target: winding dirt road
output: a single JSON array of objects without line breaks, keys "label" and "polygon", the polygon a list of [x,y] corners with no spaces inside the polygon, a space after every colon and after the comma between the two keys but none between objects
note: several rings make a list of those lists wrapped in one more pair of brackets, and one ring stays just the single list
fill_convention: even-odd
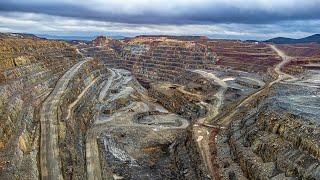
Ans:
[{"label": "winding dirt road", "polygon": [[[75,75],[84,63],[88,62],[91,59],[87,59],[76,64],[61,77],[57,83],[54,89],[48,97],[43,103],[40,112],[41,137],[40,144],[40,156],[41,178],[44,179],[57,179],[62,180],[63,178],[61,171],[58,143],[58,127],[59,123],[58,116],[58,109],[60,100],[67,88],[70,81]],[[218,100],[214,107],[212,107],[207,117],[199,120],[194,129],[194,133],[197,138],[198,146],[202,149],[201,154],[209,173],[214,174],[211,159],[210,149],[208,144],[209,140],[209,132],[210,128],[202,126],[201,125],[209,121],[213,118],[217,116],[224,100],[224,94],[227,87],[226,83],[211,73],[200,70],[193,71],[207,78],[212,79],[220,85],[221,87],[215,96],[216,96]],[[269,45],[283,60],[275,66],[274,71],[278,74],[278,78],[266,85],[258,91],[246,98],[224,117],[218,121],[218,124],[223,127],[228,127],[232,119],[242,107],[249,103],[256,98],[263,92],[274,84],[281,81],[295,79],[294,77],[283,72],[281,70],[284,66],[292,60],[292,58],[286,55],[274,45]],[[98,132],[106,127],[97,121],[96,125],[100,126],[88,130],[86,146],[87,172],[87,178],[91,180],[102,179],[97,140]],[[128,94],[133,92],[127,88],[119,88],[132,80],[130,76],[124,75],[124,72],[116,70],[111,70],[111,75],[108,81],[104,85],[98,97],[100,103],[107,103]],[[189,126],[188,121],[183,121],[182,119],[181,126],[163,127],[160,125],[127,124],[110,124],[114,126],[152,128],[169,129],[184,129]],[[73,108],[87,91],[96,81],[95,79],[80,95],[76,101],[70,105],[69,109]],[[112,86],[117,89],[121,89],[120,92],[109,97],[108,94]],[[138,106],[148,112],[149,108],[143,106]],[[108,101],[103,99],[108,96]],[[70,115],[71,110],[69,110],[68,118]]]},{"label": "winding dirt road", "polygon": [[[194,127],[193,131],[195,136],[197,140],[198,146],[200,148],[200,152],[209,173],[212,177],[215,174],[211,158],[210,150],[209,145],[209,134],[210,128],[211,130],[211,125],[205,125],[213,119],[219,114],[219,110],[224,100],[224,95],[227,85],[224,81],[217,77],[212,73],[207,72],[202,70],[193,70],[193,72],[197,73],[208,79],[212,79],[220,85],[221,87],[215,96],[217,97],[218,101],[215,105],[215,107],[209,107],[208,117],[203,118],[198,120],[197,124]],[[294,80],[294,77],[281,71],[282,68],[293,59],[293,58],[286,55],[274,45],[268,45],[281,57],[282,61],[274,67],[274,71],[278,74],[278,78],[266,85],[264,83],[256,81],[261,85],[264,85],[261,89],[246,98],[235,107],[234,109],[221,119],[217,120],[218,127],[212,126],[215,128],[226,129],[229,125],[234,116],[238,113],[241,108],[251,102],[256,98],[263,92],[274,84],[284,80]]]},{"label": "winding dirt road", "polygon": [[[99,155],[99,151],[97,141],[97,137],[99,133],[96,127],[92,128],[87,131],[86,140],[86,159],[87,175],[87,179],[90,180],[98,180],[102,179],[101,173],[101,169]],[[107,81],[108,82],[105,82],[100,92],[98,97],[98,101],[102,104],[106,103],[105,102],[105,98],[110,90],[111,86],[117,87],[115,83],[116,83],[122,78],[120,73],[117,70],[111,69],[108,70],[112,73],[111,74]],[[93,126],[96,126],[101,121],[98,119],[100,115],[101,107],[100,108],[100,109],[97,116],[98,116],[93,123]]]},{"label": "winding dirt road", "polygon": [[207,123],[208,120],[213,118],[217,116],[222,105],[224,100],[224,95],[227,88],[227,86],[226,82],[219,78],[214,74],[203,70],[194,70],[193,72],[197,73],[208,79],[211,79],[215,81],[220,87],[218,91],[215,95],[215,96],[218,100],[214,107],[210,107],[209,109],[208,116],[197,121],[201,124],[206,123]]},{"label": "winding dirt road", "polygon": [[[162,113],[164,110],[166,115],[167,110],[162,107],[158,107],[159,105],[153,103],[139,90],[137,88],[133,82],[131,74],[126,71],[119,69],[110,69],[111,74],[107,81],[103,86],[98,96],[99,103],[100,103],[99,111],[93,123],[93,127],[87,131],[86,144],[87,177],[87,179],[91,180],[95,180],[102,179],[101,174],[101,168],[99,156],[99,151],[97,142],[97,138],[101,133],[106,131],[110,127],[133,128],[132,127],[153,129],[157,131],[164,130],[171,130],[184,129],[189,126],[189,122],[184,119],[177,119],[179,122],[179,126],[161,126],[161,119],[155,125],[143,124],[134,121],[135,114],[142,113],[153,111],[159,109]],[[133,95],[141,98],[137,101],[131,102],[131,103],[119,109],[114,112],[109,116],[102,116],[100,115],[104,107],[110,103],[112,103],[120,99],[126,99]],[[163,121],[167,118],[172,118],[169,113],[168,115],[163,117]],[[110,93],[111,89],[117,89],[117,91]],[[130,157],[128,154],[126,156]],[[132,159],[131,157],[127,159]]]},{"label": "winding dirt road", "polygon": [[270,45],[268,46],[272,49],[281,57],[282,61],[278,64],[275,66],[274,70],[277,75],[278,75],[277,79],[267,84],[262,88],[258,91],[251,95],[246,98],[239,104],[230,112],[224,117],[219,120],[218,119],[218,124],[224,128],[227,128],[235,114],[237,114],[241,108],[242,107],[250,103],[250,102],[256,98],[267,89],[269,88],[276,83],[277,83],[284,80],[292,80],[296,79],[295,77],[285,73],[280,70],[294,58],[285,55],[285,53],[279,49],[274,45]]},{"label": "winding dirt road", "polygon": [[294,76],[287,74],[281,71],[281,69],[293,59],[293,57],[287,56],[284,52],[279,49],[274,45],[269,45],[271,49],[272,48],[282,59],[282,61],[278,64],[276,66],[274,69],[274,70],[278,75],[279,76],[277,80],[279,80],[276,82],[282,81],[280,80],[293,79],[297,79]]},{"label": "winding dirt road", "polygon": [[41,175],[42,179],[53,179],[51,180],[59,179],[59,180],[63,179],[60,167],[61,167],[59,154],[58,141],[58,122],[59,124],[58,115],[58,108],[60,100],[68,86],[69,82],[74,76],[84,63],[88,62],[91,59],[87,59],[76,64],[63,75],[59,80],[56,85],[54,89],[44,102],[42,105],[40,112],[41,137],[40,144],[40,159]]},{"label": "winding dirt road", "polygon": [[196,139],[197,144],[199,148],[201,156],[206,168],[207,172],[211,173],[210,174],[210,177],[214,177],[215,175],[213,164],[211,158],[211,153],[209,144],[210,140],[209,136],[210,134],[211,128],[210,128],[204,125],[208,123],[209,123],[211,119],[215,118],[218,115],[224,100],[224,95],[227,88],[227,86],[226,82],[219,78],[214,74],[213,73],[202,70],[193,70],[193,72],[197,73],[203,76],[204,78],[214,80],[220,87],[218,91],[215,95],[216,99],[217,97],[217,102],[214,106],[212,105],[207,104],[208,110],[207,116],[203,118],[198,119],[196,124],[194,125],[193,129],[193,133]]}]

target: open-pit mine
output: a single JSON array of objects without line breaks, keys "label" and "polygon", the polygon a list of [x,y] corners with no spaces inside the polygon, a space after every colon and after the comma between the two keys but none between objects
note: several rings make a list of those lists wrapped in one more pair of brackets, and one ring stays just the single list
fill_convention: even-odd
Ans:
[{"label": "open-pit mine", "polygon": [[184,179],[195,180],[212,179],[216,180],[225,179],[236,180],[253,179],[292,180],[297,179],[320,180],[320,44],[279,45],[231,40],[213,40],[205,37],[139,36],[122,40],[111,39],[101,36],[92,41],[68,41],[48,40],[31,35],[0,33],[0,180],[18,179],[25,180],[40,179],[44,180],[83,179],[93,180],[112,179],[156,180],[171,179]]}]

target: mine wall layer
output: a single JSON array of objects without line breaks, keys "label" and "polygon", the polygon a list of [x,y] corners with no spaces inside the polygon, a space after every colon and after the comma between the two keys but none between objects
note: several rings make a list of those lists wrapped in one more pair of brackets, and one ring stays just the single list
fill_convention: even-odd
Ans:
[{"label": "mine wall layer", "polygon": [[[128,71],[117,69],[110,69],[113,73],[100,93],[109,95],[104,98],[100,99],[101,107],[101,112],[97,120],[88,132],[89,144],[94,146],[86,146],[89,153],[88,180],[97,177],[95,173],[101,174],[101,178],[120,177],[126,179],[143,179],[147,178],[158,179],[207,179],[206,173],[199,158],[199,151],[193,143],[194,139],[190,130],[188,121],[170,112],[165,109],[155,102],[153,98],[148,97],[147,91],[134,79]],[[164,119],[155,123],[151,121],[158,121],[154,116],[163,116]],[[100,165],[92,160],[100,158]],[[98,145],[94,145],[93,141],[96,141]],[[174,120],[176,123],[168,122]],[[98,152],[94,151],[98,148]],[[98,146],[95,148],[91,147]]]},{"label": "mine wall layer", "polygon": [[[227,116],[244,98],[231,102],[228,106],[222,105],[224,111],[209,123],[197,122],[202,118],[210,117],[211,113],[201,101],[206,99],[198,99],[184,87],[183,74],[192,69],[213,70],[220,68],[233,68],[238,70],[269,73],[272,79],[279,78],[272,69],[281,59],[267,46],[263,44],[256,45],[247,43],[217,41],[196,43],[180,42],[158,42],[153,44],[131,43],[124,45],[115,41],[111,42],[126,47],[122,49],[103,47],[103,42],[99,42],[98,46],[79,50],[65,43],[38,39],[0,37],[0,179],[80,179],[109,178],[139,179],[143,177],[150,177],[157,179],[269,179],[277,180],[288,179],[320,179],[320,129],[318,124],[288,112],[284,113],[275,106],[271,109],[268,99],[277,93],[276,85],[265,87],[255,86],[249,87],[258,90],[265,88],[248,104],[240,106],[239,110],[232,116],[227,126],[222,126],[219,121]],[[132,133],[131,140],[138,136],[144,137],[151,134],[157,134],[160,128],[150,128],[145,132],[140,130],[153,123],[147,121],[142,127],[127,125],[109,127],[108,133],[98,131],[90,134],[101,110],[107,118],[121,108],[126,109],[132,100],[139,93],[134,93],[126,98],[121,97],[122,89],[127,89],[128,84],[119,85],[124,80],[118,79],[110,86],[118,89],[111,89],[105,94],[120,94],[114,103],[115,107],[108,109],[109,104],[97,108],[97,104],[101,103],[100,94],[110,78],[113,71],[123,72],[109,68],[126,69],[132,72],[133,77],[149,85],[146,96],[150,96],[166,109],[188,120],[191,125],[177,133],[168,130],[166,135],[172,133],[172,141],[152,142],[141,150],[148,155],[139,160],[138,166],[130,165],[130,161],[121,161],[126,144],[124,133]],[[300,66],[317,62],[304,59],[290,62],[283,67],[284,72],[290,74],[300,74],[306,70]],[[88,138],[92,138],[97,146],[96,159],[93,170],[89,168],[88,157],[92,152],[88,152]],[[172,84],[170,92],[158,89],[156,84],[165,81],[179,83],[179,85]],[[148,111],[134,116],[133,123],[142,123],[136,117],[159,115],[159,112]],[[230,90],[219,91],[217,84],[208,84],[205,88],[212,88],[213,94]],[[207,137],[197,136],[200,130],[206,130]],[[120,155],[120,161],[112,152],[115,147]],[[134,88],[143,88],[134,80],[126,82],[135,83]],[[249,86],[245,81],[234,80],[240,85]],[[217,99],[209,99],[207,103],[217,103]],[[134,146],[142,142],[136,141]]]},{"label": "mine wall layer", "polygon": [[[215,163],[220,174],[219,178],[228,179],[238,178],[245,179],[320,179],[319,169],[319,126],[313,125],[290,114],[281,114],[275,111],[268,111],[266,107],[265,100],[269,95],[264,93],[249,106],[244,107],[238,114],[237,118],[232,121],[229,129],[223,130],[219,130],[216,137],[215,144],[212,148],[216,158],[213,160]],[[265,92],[273,91],[271,88]]]},{"label": "mine wall layer", "polygon": [[147,51],[141,54],[137,54],[133,53],[129,50],[125,50],[120,54],[117,55],[116,52],[103,50],[97,51],[94,55],[98,58],[102,59],[105,63],[112,67],[123,68],[131,71],[137,79],[148,81],[156,80],[167,81],[172,81],[175,79],[185,71],[189,69],[212,69],[215,63],[215,59],[214,55],[208,52],[205,47],[199,45],[194,47],[186,47],[182,44],[177,43],[173,44],[160,43],[159,45],[153,46]]},{"label": "mine wall layer", "polygon": [[261,75],[267,78],[266,73],[269,73],[273,66],[280,62],[281,58],[266,44],[259,44],[234,41],[225,42],[221,41],[209,41],[199,42],[175,41],[143,42],[135,41],[133,40],[122,44],[119,48],[114,48],[114,44],[97,47],[93,47],[85,48],[85,54],[91,57],[95,57],[104,61],[109,67],[122,68],[131,71],[138,80],[143,83],[147,83],[151,81],[164,81],[175,82],[177,78],[186,72],[194,69],[213,70],[217,68],[229,68],[246,72],[253,72]]},{"label": "mine wall layer", "polygon": [[0,179],[9,179],[13,178],[20,179],[37,179],[39,176],[38,162],[39,138],[39,131],[40,127],[39,120],[39,113],[41,104],[51,91],[57,81],[71,66],[77,62],[80,55],[77,55],[75,50],[65,43],[52,41],[41,40],[19,39],[4,38],[0,40],[0,59],[1,63],[0,74],[0,118],[1,122],[0,156],[1,161],[0,168]]},{"label": "mine wall layer", "polygon": [[[263,105],[263,99],[267,96],[270,89],[267,88],[262,96],[258,97],[258,102],[254,102],[251,106],[245,107],[243,111],[239,112],[239,118],[233,120],[229,130],[213,130],[213,134],[218,131],[217,136],[213,135],[211,136],[216,139],[212,146],[213,154],[218,157],[213,160],[220,174],[216,177],[230,179],[237,178],[248,179],[293,179],[297,178],[302,179],[319,179],[319,127],[315,125],[311,125],[298,117],[288,115],[284,116],[276,112],[265,112]],[[184,115],[188,118],[193,119],[188,114],[189,110],[192,115],[192,108],[188,107],[188,103],[177,104],[178,100],[173,96],[167,97],[153,89],[150,89],[151,94],[161,102],[164,106],[174,110],[178,114]],[[268,59],[274,58],[274,61],[269,61],[264,67],[270,67],[279,62],[279,58],[273,53],[268,52],[272,55],[260,56],[256,54],[254,56]],[[286,68],[292,64],[307,64],[311,62],[302,62],[294,61],[285,66],[284,71],[292,74],[296,72],[296,68],[291,69]],[[241,56],[235,56],[228,54],[222,54],[229,57],[249,58],[249,55]],[[157,67],[164,68],[161,61]],[[137,63],[141,60],[135,59]],[[181,98],[181,95],[175,95]],[[174,106],[171,102],[175,102]],[[198,113],[198,110],[193,111]],[[163,79],[169,81],[171,80]]]},{"label": "mine wall layer", "polygon": [[217,64],[219,66],[232,68],[237,70],[254,72],[257,73],[262,73],[267,72],[269,68],[275,65],[281,61],[281,58],[267,45],[262,43],[258,44],[252,43],[248,43],[236,41],[208,41],[208,46],[216,55],[217,60],[218,58]]},{"label": "mine wall layer", "polygon": [[[41,40],[35,41],[41,45],[33,47],[26,47],[28,55],[19,56],[15,51],[13,61],[1,69],[1,127],[2,131],[0,145],[0,179],[48,179],[52,178],[63,179],[87,179],[86,151],[85,147],[87,130],[91,125],[96,113],[97,94],[100,90],[102,82],[109,78],[109,72],[104,64],[99,61],[88,58],[82,58],[74,49],[67,46],[65,51],[60,45],[55,45],[56,42]],[[196,179],[206,177],[200,161],[197,155],[198,151],[193,144],[192,133],[186,130],[186,134],[177,139],[170,148],[165,150],[169,152],[170,166],[176,171],[172,174],[168,171],[171,177]],[[102,153],[100,161],[103,170],[106,170],[103,165],[105,161]],[[18,41],[13,41],[13,46],[24,46],[26,40],[22,40],[23,45],[17,45]],[[44,52],[50,48],[54,49],[48,53]],[[3,58],[4,62],[13,56]],[[160,164],[160,169],[166,167]]]},{"label": "mine wall layer", "polygon": [[95,111],[95,105],[97,101],[97,93],[101,87],[100,85],[107,77],[108,72],[106,67],[97,61],[89,61],[82,66],[77,73],[71,80],[66,91],[60,101],[58,109],[59,134],[59,144],[61,167],[62,174],[65,180],[73,178],[80,179],[86,179],[86,158],[85,153],[86,132],[93,122]]}]

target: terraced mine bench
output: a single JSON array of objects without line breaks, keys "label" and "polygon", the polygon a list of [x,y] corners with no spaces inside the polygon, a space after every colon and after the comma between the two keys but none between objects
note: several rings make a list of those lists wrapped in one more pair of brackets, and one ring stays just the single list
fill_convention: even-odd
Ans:
[{"label": "terraced mine bench", "polygon": [[1,167],[0,179],[9,179],[13,178],[18,179],[35,179],[39,177],[37,163],[37,158],[39,139],[39,109],[42,102],[50,92],[61,75],[79,59],[80,55],[77,55],[75,49],[62,42],[49,41],[38,39],[3,37],[0,42],[1,52],[0,51],[1,61],[0,75],[2,78],[0,84],[0,117],[1,121],[0,158],[1,162],[8,162]]},{"label": "terraced mine bench", "polygon": [[[63,42],[45,40],[32,36],[15,36],[0,34],[0,76],[0,179],[207,179],[320,179],[319,120],[319,85],[320,72],[316,69],[310,70],[301,66],[318,62],[315,45],[306,45],[313,51],[307,56],[290,57],[280,49],[295,50],[293,54],[309,54],[302,45],[295,47],[280,47],[273,45],[233,41],[217,41],[200,38],[187,39],[170,37],[140,37],[119,41],[101,37],[90,43],[75,42],[71,45]],[[300,72],[295,71],[295,67],[304,69]]]}]

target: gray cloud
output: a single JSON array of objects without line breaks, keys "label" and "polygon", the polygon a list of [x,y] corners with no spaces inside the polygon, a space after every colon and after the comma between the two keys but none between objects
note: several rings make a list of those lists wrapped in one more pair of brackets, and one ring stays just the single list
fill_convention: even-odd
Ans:
[{"label": "gray cloud", "polygon": [[206,35],[213,38],[261,39],[266,39],[277,36],[301,37],[320,32],[320,13],[319,8],[320,0],[27,0],[0,0],[0,31],[11,32],[23,32],[40,34],[93,36],[101,34],[112,35],[121,35],[132,36],[142,34],[194,35]]},{"label": "gray cloud", "polygon": [[39,34],[83,36],[111,35],[118,35],[133,36],[143,34],[157,34],[180,35],[205,35],[214,38],[243,39],[268,39],[276,36],[299,37],[303,37],[320,31],[320,20],[294,21],[269,24],[244,24],[234,23],[204,24],[187,24],[183,25],[169,24],[137,24],[127,23],[109,22],[93,20],[86,20],[75,18],[56,16],[34,13],[1,12],[0,13],[0,32],[21,32]]},{"label": "gray cloud", "polygon": [[201,24],[224,23],[233,23],[256,24],[273,23],[288,20],[311,20],[320,19],[320,13],[319,8],[320,0],[229,0],[191,0],[187,1],[183,0],[128,0],[124,1],[92,0],[91,1],[85,0],[31,0],[27,1],[21,0],[2,0],[0,3],[0,11],[7,11],[30,12],[61,16],[72,17],[94,20],[114,22],[142,24]]}]

